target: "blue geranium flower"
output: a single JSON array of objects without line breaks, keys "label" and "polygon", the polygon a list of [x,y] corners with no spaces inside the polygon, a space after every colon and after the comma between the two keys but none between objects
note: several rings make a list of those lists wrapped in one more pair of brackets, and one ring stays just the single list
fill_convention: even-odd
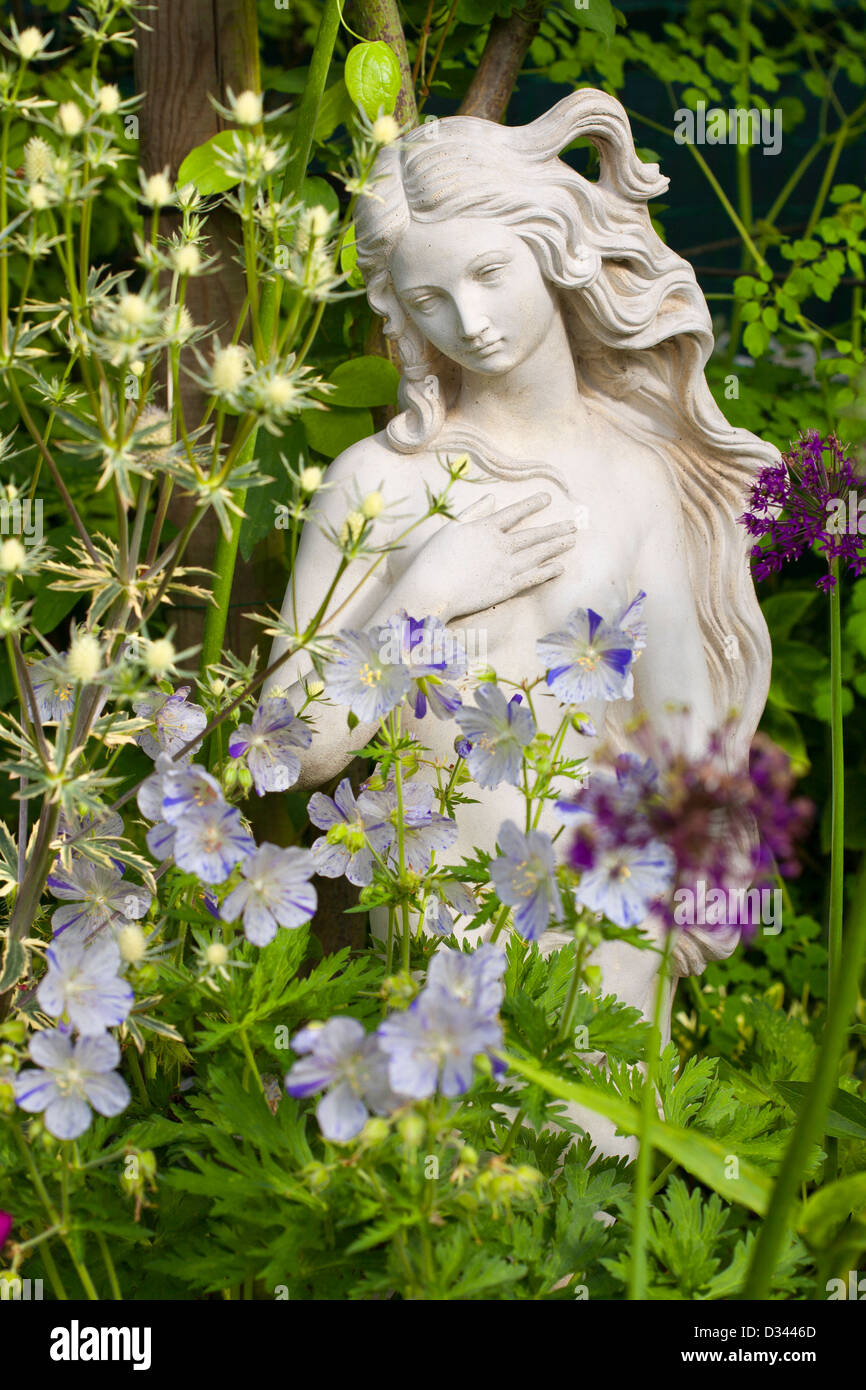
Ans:
[{"label": "blue geranium flower", "polygon": [[363,1127],[371,1110],[384,1115],[401,1104],[401,1099],[393,1095],[388,1084],[387,1061],[375,1034],[366,1034],[362,1024],[353,1018],[335,1017],[322,1024],[313,1024],[301,1030],[292,1040],[293,1049],[302,1055],[286,1075],[285,1084],[289,1094],[297,1098],[305,1098],[323,1090],[327,1092],[317,1106],[316,1115],[324,1137],[333,1142],[345,1142],[355,1137]]},{"label": "blue geranium flower", "polygon": [[181,752],[185,745],[202,733],[207,724],[206,714],[200,706],[186,701],[191,687],[182,687],[168,697],[161,692],[152,693],[133,703],[133,709],[136,714],[149,721],[151,728],[138,736],[137,741],[147,755],[156,760],[161,752],[173,756]]},{"label": "blue geranium flower", "polygon": [[489,1053],[502,1046],[502,1030],[499,1021],[444,987],[427,987],[406,1012],[392,1014],[379,1025],[378,1033],[382,1048],[389,1058],[388,1071],[390,1083],[396,1092],[417,1099],[429,1098],[438,1088],[444,1096],[453,1097],[464,1093],[472,1085],[475,1056]]},{"label": "blue geranium flower", "polygon": [[514,920],[517,930],[528,940],[537,940],[547,928],[550,918],[562,919],[562,903],[555,875],[555,858],[552,840],[546,833],[535,829],[523,834],[512,820],[507,820],[501,827],[497,838],[501,854],[491,861],[489,869],[491,881],[501,902],[515,908]]},{"label": "blue geranium flower", "polygon": [[539,639],[536,652],[547,668],[547,683],[561,702],[583,706],[594,700],[630,699],[633,695],[632,665],[636,652],[644,641],[644,629],[639,619],[645,595],[641,591],[613,623],[607,623],[595,610],[578,608],[568,618],[564,629]]},{"label": "blue geranium flower", "polygon": [[465,706],[457,711],[454,716],[469,746],[464,753],[469,771],[480,786],[493,789],[502,782],[519,785],[523,750],[534,738],[535,724],[530,711],[521,705],[522,697],[519,693],[508,700],[498,686],[484,682],[475,693],[475,707]]},{"label": "blue geranium flower", "polygon": [[378,630],[372,633],[344,629],[334,640],[335,656],[324,666],[325,693],[339,703],[349,707],[360,721],[373,722],[384,717],[402,701],[410,687],[410,671],[400,662],[391,662]]},{"label": "blue geranium flower", "polygon": [[306,808],[311,822],[328,833],[314,840],[311,849],[317,873],[327,877],[337,877],[343,874],[353,883],[359,886],[370,885],[373,875],[373,849],[380,855],[386,854],[395,836],[394,825],[382,822],[380,808],[373,813],[369,807],[367,817],[359,807],[348,778],[343,778],[337,787],[333,799],[322,793],[313,793]]},{"label": "blue geranium flower", "polygon": [[467,665],[465,649],[457,637],[436,617],[414,619],[403,610],[391,618],[386,626],[380,630],[380,644],[388,660],[406,667],[410,680],[406,698],[417,718],[423,718],[428,709],[440,720],[449,719],[461,705],[461,697],[451,682],[459,679],[466,674]]},{"label": "blue geranium flower", "polygon": [[119,948],[111,937],[103,936],[88,944],[83,939],[63,935],[46,952],[48,968],[37,989],[37,999],[44,1012],[56,1017],[65,1015],[71,1025],[83,1035],[96,1035],[125,1021],[134,1001],[133,990],[120,975],[122,964]]},{"label": "blue geranium flower", "polygon": [[645,920],[654,904],[665,897],[673,881],[675,862],[672,852],[660,841],[653,841],[644,846],[624,845],[603,849],[597,854],[593,868],[583,870],[576,894],[578,901],[591,910],[602,914],[612,922],[622,927],[634,926]]},{"label": "blue geranium flower", "polygon": [[300,772],[300,761],[295,750],[310,747],[311,731],[303,721],[295,716],[291,702],[284,697],[271,695],[259,704],[250,723],[240,725],[230,736],[228,746],[229,755],[236,759],[245,755],[257,794],[286,790],[296,782]]},{"label": "blue geranium flower", "polygon": [[[178,868],[195,875],[204,883],[217,884],[228,878],[235,865],[255,850],[255,844],[249,833],[244,829],[239,810],[226,804],[214,803],[201,808],[196,815],[189,815],[174,827],[173,854]],[[153,853],[157,853],[148,838]]]},{"label": "blue geranium flower", "polygon": [[[434,810],[434,789],[429,783],[407,782],[403,787],[403,835],[405,864],[412,872],[424,872],[429,866],[431,853],[449,849],[457,838],[458,828],[454,821]],[[366,790],[358,797],[357,807],[372,833],[386,826],[396,827],[398,816],[398,800],[395,783],[390,781],[384,789]],[[396,865],[398,857],[398,846],[396,835],[388,850],[389,862]]]},{"label": "blue geranium flower", "polygon": [[316,889],[310,882],[315,866],[310,852],[296,847],[282,848],[266,842],[245,858],[241,866],[243,881],[226,896],[221,908],[221,918],[229,923],[242,917],[246,938],[258,946],[264,946],[274,939],[279,926],[291,929],[298,928],[313,917],[317,904]]},{"label": "blue geranium flower", "polygon": [[109,1033],[82,1037],[73,1043],[71,1034],[55,1029],[36,1032],[29,1045],[30,1057],[38,1066],[22,1068],[15,1079],[16,1101],[21,1108],[30,1113],[44,1112],[45,1127],[56,1138],[64,1140],[77,1138],[89,1127],[92,1107],[101,1115],[111,1117],[120,1113],[129,1105],[130,1095],[126,1082],[114,1071],[120,1060],[120,1048],[115,1038]]}]

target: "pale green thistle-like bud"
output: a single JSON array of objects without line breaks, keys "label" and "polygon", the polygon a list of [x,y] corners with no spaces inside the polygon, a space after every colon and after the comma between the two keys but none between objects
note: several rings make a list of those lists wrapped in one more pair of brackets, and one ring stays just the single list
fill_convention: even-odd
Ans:
[{"label": "pale green thistle-like bud", "polygon": [[247,372],[247,358],[245,350],[238,344],[230,344],[216,352],[211,370],[211,382],[214,389],[218,394],[229,395],[235,392],[244,382]]},{"label": "pale green thistle-like bud", "polygon": [[372,491],[363,498],[361,511],[366,519],[374,519],[379,516],[384,508],[384,500],[380,491]]},{"label": "pale green thistle-like bud", "polygon": [[173,643],[167,638],[161,638],[149,642],[145,650],[144,660],[146,669],[151,676],[158,680],[167,674],[171,670],[177,654]]},{"label": "pale green thistle-like bud", "polygon": [[377,144],[386,145],[393,143],[400,136],[400,127],[393,115],[382,115],[373,123],[372,130],[373,139]]},{"label": "pale green thistle-like bud", "polygon": [[233,99],[232,104],[233,115],[238,124],[246,126],[254,126],[261,123],[263,115],[263,103],[262,96],[250,90],[246,90]]},{"label": "pale green thistle-like bud", "polygon": [[98,106],[101,113],[107,115],[111,115],[116,113],[121,103],[121,97],[118,88],[113,84],[106,84],[100,88],[97,97]]},{"label": "pale green thistle-like bud", "polygon": [[79,106],[74,101],[67,101],[60,105],[57,112],[59,123],[64,134],[69,137],[74,137],[81,133],[84,126],[84,115]]},{"label": "pale green thistle-like bud", "polygon": [[302,471],[300,475],[300,484],[302,491],[309,493],[315,492],[322,482],[323,473],[323,469],[313,466],[307,466]]},{"label": "pale green thistle-like bud", "polygon": [[27,557],[27,552],[24,546],[18,539],[13,537],[0,544],[0,572],[10,574],[22,571],[26,565]]},{"label": "pale green thistle-like bud", "polygon": [[54,154],[48,143],[39,136],[34,136],[24,145],[23,160],[25,175],[29,182],[34,183],[42,182],[51,176],[54,171]]},{"label": "pale green thistle-like bud", "polygon": [[65,668],[68,675],[72,680],[85,684],[95,679],[102,668],[102,650],[99,641],[93,634],[85,632],[77,634],[71,643],[66,657]]}]

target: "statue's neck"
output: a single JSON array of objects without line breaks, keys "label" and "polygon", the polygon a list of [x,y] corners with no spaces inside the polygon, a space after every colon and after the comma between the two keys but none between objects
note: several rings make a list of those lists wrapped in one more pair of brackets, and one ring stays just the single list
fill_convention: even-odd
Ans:
[{"label": "statue's neck", "polygon": [[461,391],[454,411],[455,421],[496,437],[506,432],[516,439],[541,438],[566,428],[580,428],[587,420],[587,407],[580,394],[571,349],[563,320],[558,314],[548,334],[532,355],[510,372],[494,376],[464,370]]}]

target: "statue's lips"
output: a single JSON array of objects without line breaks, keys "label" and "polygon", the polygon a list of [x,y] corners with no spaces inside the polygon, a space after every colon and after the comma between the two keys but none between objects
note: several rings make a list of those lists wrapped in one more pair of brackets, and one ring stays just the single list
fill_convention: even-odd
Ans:
[{"label": "statue's lips", "polygon": [[470,348],[471,355],[483,358],[489,356],[500,348],[504,341],[503,337],[482,344],[476,347]]}]

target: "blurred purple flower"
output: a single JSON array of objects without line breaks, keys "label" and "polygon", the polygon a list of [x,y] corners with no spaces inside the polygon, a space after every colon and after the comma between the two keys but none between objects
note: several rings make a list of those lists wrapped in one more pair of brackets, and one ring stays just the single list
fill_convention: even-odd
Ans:
[{"label": "blurred purple flower", "polygon": [[114,1072],[120,1061],[120,1049],[116,1040],[110,1033],[81,1037],[74,1044],[70,1035],[55,1029],[37,1033],[30,1042],[29,1053],[37,1068],[24,1067],[14,1081],[18,1106],[30,1113],[44,1112],[45,1128],[56,1138],[63,1140],[78,1138],[88,1127],[91,1120],[91,1106],[101,1115],[110,1117],[120,1113],[129,1105],[130,1095],[126,1082]]},{"label": "blurred purple flower", "polygon": [[503,978],[506,966],[506,952],[498,945],[489,942],[481,945],[475,951],[468,953],[439,946],[432,957],[427,975],[427,989],[440,989],[480,1015],[492,1018],[498,1013],[504,994]]},{"label": "blurred purple flower", "polygon": [[501,902],[516,909],[514,923],[520,934],[530,941],[538,939],[547,928],[551,915],[558,921],[562,916],[562,903],[555,875],[555,858],[552,840],[546,833],[535,829],[523,834],[512,820],[508,820],[501,826],[497,839],[500,855],[492,860],[489,867],[490,879]]},{"label": "blurred purple flower", "polygon": [[49,722],[60,723],[75,706],[76,683],[63,674],[63,653],[54,658],[45,658],[33,663],[29,668],[29,673],[37,708],[39,718],[43,724]]},{"label": "blurred purple flower", "polygon": [[512,785],[519,785],[523,750],[532,740],[536,731],[532,713],[521,705],[522,696],[518,693],[508,700],[498,686],[485,682],[475,691],[475,706],[463,706],[454,716],[470,747],[464,754],[469,771],[479,786],[492,789],[504,781]]},{"label": "blurred purple flower", "polygon": [[1,1253],[13,1227],[13,1218],[11,1214],[0,1209],[0,1251]]},{"label": "blurred purple flower", "polygon": [[250,723],[241,725],[229,736],[228,751],[233,758],[246,757],[247,765],[252,776],[256,792],[260,797],[266,793],[286,790],[296,782],[300,772],[300,761],[294,749],[307,749],[311,742],[311,731],[303,721],[295,716],[290,701],[283,696],[269,696],[258,705]]},{"label": "blurred purple flower", "polygon": [[450,936],[454,927],[454,915],[472,917],[478,912],[478,905],[471,891],[458,880],[447,880],[436,884],[429,894],[424,907],[423,924],[425,930],[441,936]]},{"label": "blurred purple flower", "polygon": [[242,916],[245,935],[255,945],[264,946],[274,939],[279,926],[291,929],[298,928],[313,917],[317,904],[316,888],[309,882],[315,867],[310,852],[296,847],[282,848],[266,842],[245,858],[241,866],[243,881],[229,893],[223,902],[220,914],[224,922],[233,922]]}]

